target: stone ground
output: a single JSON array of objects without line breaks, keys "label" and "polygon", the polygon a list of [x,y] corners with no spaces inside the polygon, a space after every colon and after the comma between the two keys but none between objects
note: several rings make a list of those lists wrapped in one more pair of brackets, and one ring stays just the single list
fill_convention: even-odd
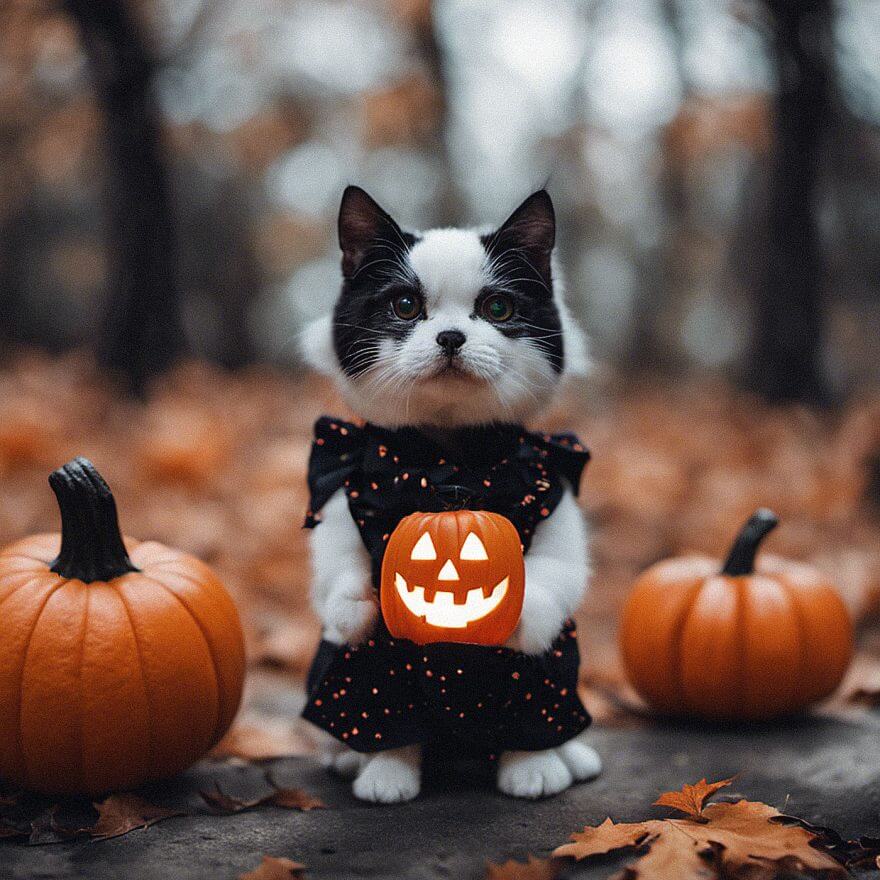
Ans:
[{"label": "stone ground", "polygon": [[[269,763],[278,785],[301,786],[324,799],[331,809],[302,813],[268,808],[224,818],[207,813],[196,792],[219,781],[227,793],[244,796],[265,793],[264,766],[203,763],[172,784],[142,792],[152,801],[193,812],[115,840],[34,847],[8,843],[0,846],[0,880],[74,880],[230,880],[257,866],[264,854],[288,857],[308,865],[308,878],[482,879],[487,861],[546,854],[573,831],[611,817],[631,821],[662,815],[649,807],[659,793],[708,776],[710,780],[738,774],[729,794],[763,801],[816,824],[833,827],[844,836],[880,835],[880,715],[855,711],[846,717],[819,717],[767,727],[728,729],[658,724],[619,729],[594,729],[591,740],[605,760],[605,772],[598,780],[574,788],[557,797],[534,803],[505,798],[464,767],[464,775],[430,779],[423,796],[411,804],[389,807],[365,805],[352,798],[348,784],[325,773],[314,760],[290,758]],[[622,860],[610,858],[596,864],[571,869],[564,877],[603,878],[615,872]]]}]

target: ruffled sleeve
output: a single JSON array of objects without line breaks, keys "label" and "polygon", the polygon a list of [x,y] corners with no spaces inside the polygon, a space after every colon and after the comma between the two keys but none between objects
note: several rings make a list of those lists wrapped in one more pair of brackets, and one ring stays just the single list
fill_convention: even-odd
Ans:
[{"label": "ruffled sleeve", "polygon": [[583,471],[590,459],[590,452],[580,441],[576,435],[569,433],[556,434],[543,436],[549,458],[552,464],[569,484],[574,494],[578,495],[580,481]]},{"label": "ruffled sleeve", "polygon": [[304,524],[304,528],[314,528],[320,521],[320,511],[327,502],[339,489],[343,488],[361,466],[364,446],[364,433],[362,428],[355,424],[324,416],[315,423],[313,440],[308,467],[308,482],[310,501]]}]

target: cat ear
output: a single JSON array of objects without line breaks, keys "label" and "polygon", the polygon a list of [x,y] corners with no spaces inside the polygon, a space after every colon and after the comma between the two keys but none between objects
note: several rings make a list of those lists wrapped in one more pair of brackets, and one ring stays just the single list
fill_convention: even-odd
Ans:
[{"label": "cat ear", "polygon": [[342,269],[344,277],[349,278],[356,272],[371,245],[380,239],[384,239],[396,246],[403,246],[402,232],[396,222],[360,187],[349,185],[343,193],[338,220],[339,245],[342,251]]},{"label": "cat ear", "polygon": [[508,250],[517,250],[525,254],[538,272],[545,278],[550,279],[551,256],[555,242],[555,214],[551,198],[546,190],[542,189],[529,196],[508,218],[491,237],[489,248],[496,255]]}]

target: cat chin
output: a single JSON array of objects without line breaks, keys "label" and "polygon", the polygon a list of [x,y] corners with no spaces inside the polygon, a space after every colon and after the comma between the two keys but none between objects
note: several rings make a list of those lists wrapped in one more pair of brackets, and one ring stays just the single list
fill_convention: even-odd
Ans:
[{"label": "cat chin", "polygon": [[494,384],[485,380],[465,381],[448,379],[440,382],[433,380],[415,385],[411,394],[398,396],[372,395],[357,382],[337,374],[337,380],[347,404],[360,417],[374,424],[387,428],[416,427],[454,429],[498,423],[524,422],[539,414],[549,404],[552,394],[542,401],[536,401],[533,397],[502,402]]}]

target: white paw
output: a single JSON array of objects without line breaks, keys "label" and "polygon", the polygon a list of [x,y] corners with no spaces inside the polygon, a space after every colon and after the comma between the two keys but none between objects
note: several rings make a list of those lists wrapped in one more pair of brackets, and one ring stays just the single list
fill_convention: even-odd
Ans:
[{"label": "white paw", "polygon": [[564,620],[560,615],[559,610],[544,598],[543,592],[534,588],[531,594],[527,591],[519,623],[508,646],[531,655],[540,655],[547,651],[560,633]]},{"label": "white paw", "polygon": [[358,799],[380,803],[399,803],[411,800],[419,794],[421,785],[420,758],[420,750],[418,746],[414,746],[382,752],[368,758],[353,784],[353,792]]},{"label": "white paw", "polygon": [[572,775],[575,781],[582,782],[596,777],[602,772],[602,762],[600,757],[594,749],[577,739],[573,739],[559,747],[555,750]]},{"label": "white paw", "polygon": [[572,773],[554,749],[534,752],[512,751],[503,753],[499,760],[497,783],[499,790],[513,797],[536,798],[554,795],[568,788],[573,782]]},{"label": "white paw", "polygon": [[361,643],[372,630],[378,615],[378,606],[374,599],[353,598],[345,595],[337,595],[329,598],[324,607],[325,625],[324,638],[336,644],[348,643],[355,645]]},{"label": "white paw", "polygon": [[351,749],[345,748],[335,755],[332,761],[331,766],[333,771],[343,777],[349,779],[353,779],[356,777],[366,760],[366,757]]}]

